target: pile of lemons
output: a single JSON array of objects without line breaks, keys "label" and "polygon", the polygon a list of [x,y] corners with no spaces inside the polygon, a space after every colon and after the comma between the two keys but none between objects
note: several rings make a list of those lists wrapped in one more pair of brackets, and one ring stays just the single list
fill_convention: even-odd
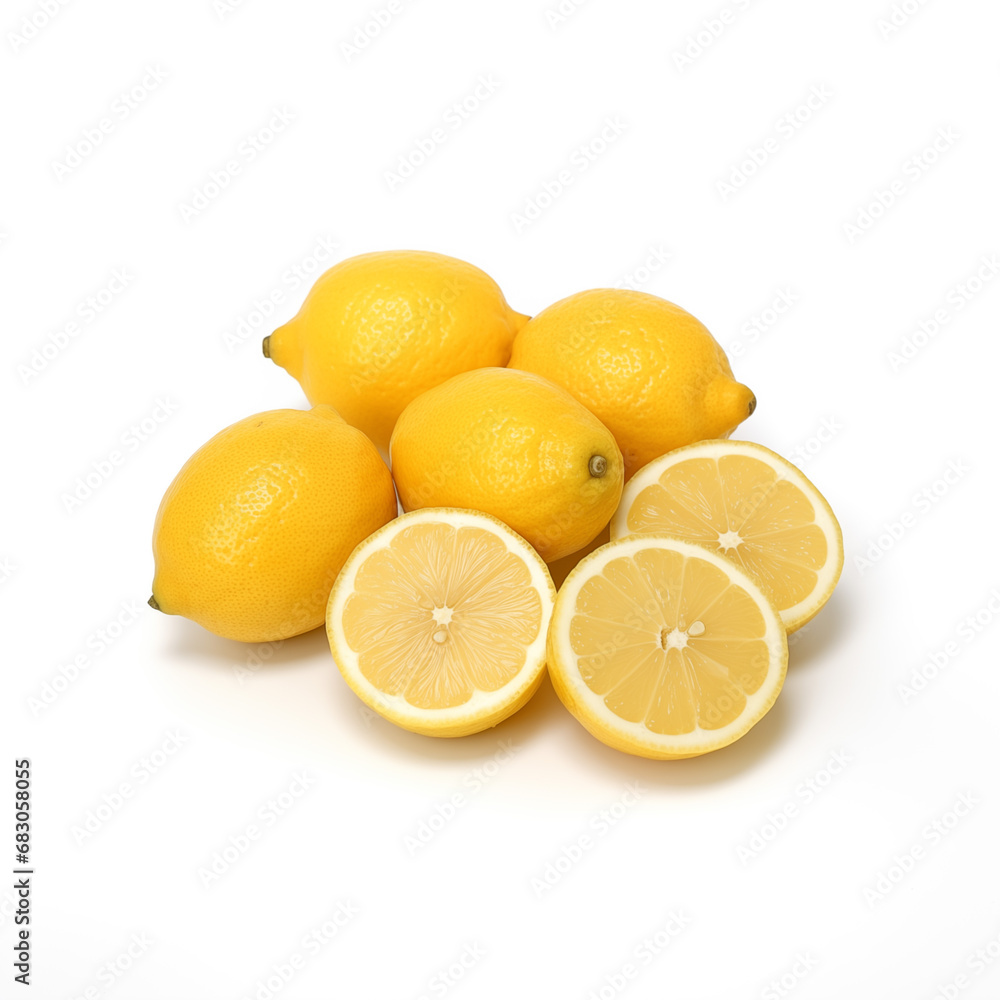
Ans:
[{"label": "pile of lemons", "polygon": [[192,455],[168,488],[155,519],[153,608],[190,618],[223,637],[252,642],[280,640],[326,624],[334,660],[351,689],[369,706],[401,727],[435,736],[461,736],[495,725],[527,702],[548,670],[560,699],[587,729],[610,746],[654,759],[693,756],[733,743],[765,714],[781,690],[787,663],[787,634],[811,619],[829,598],[843,566],[842,536],[828,503],[794,465],[760,445],[727,439],[757,405],[752,391],[735,380],[724,351],[698,319],[667,301],[636,291],[601,289],[574,294],[530,318],[511,310],[495,281],[469,263],[430,252],[370,253],[343,261],[319,277],[296,317],[263,340],[263,354],[297,378],[313,409],[264,411],[227,427]]}]

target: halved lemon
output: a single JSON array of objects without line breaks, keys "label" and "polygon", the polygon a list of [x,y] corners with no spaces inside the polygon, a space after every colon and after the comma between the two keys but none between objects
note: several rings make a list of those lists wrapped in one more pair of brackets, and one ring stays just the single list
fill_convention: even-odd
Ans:
[{"label": "halved lemon", "polygon": [[699,546],[661,535],[637,535],[611,542],[584,558],[568,577],[558,594],[548,639],[549,670],[555,690],[570,712],[599,740],[617,749],[643,757],[667,759],[695,756],[726,746],[745,734],[772,706],[783,684],[787,663],[787,641],[777,613],[756,583],[734,563]]},{"label": "halved lemon", "polygon": [[704,546],[727,557],[754,578],[779,612],[788,633],[807,623],[829,599],[839,578],[844,562],[843,535],[831,507],[812,483],[791,463],[760,444],[712,439],[677,449],[647,464],[627,485],[610,530],[613,539],[637,533],[663,533]]},{"label": "halved lemon", "polygon": [[327,609],[327,630],[333,656],[345,680],[362,701],[388,720],[408,730],[434,736],[463,736],[492,727],[522,707],[536,690],[544,673],[546,635],[556,593],[545,563],[523,538],[489,515],[467,510],[428,508],[400,516],[364,540],[349,557],[333,587]]}]

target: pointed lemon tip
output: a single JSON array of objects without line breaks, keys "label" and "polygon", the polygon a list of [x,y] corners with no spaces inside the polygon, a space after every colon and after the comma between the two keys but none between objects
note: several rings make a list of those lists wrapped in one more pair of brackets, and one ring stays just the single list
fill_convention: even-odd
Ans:
[{"label": "pointed lemon tip", "polygon": [[718,425],[716,431],[731,430],[748,418],[755,412],[757,405],[756,396],[748,387],[727,377],[720,377],[709,386],[705,399],[706,414],[712,422]]},{"label": "pointed lemon tip", "polygon": [[302,358],[302,346],[299,340],[299,330],[295,318],[274,329],[271,334],[263,338],[261,346],[263,355],[279,367],[284,369],[295,377],[299,377]]},{"label": "pointed lemon tip", "polygon": [[154,596],[150,596],[147,602],[149,606],[155,610],[160,611],[162,610],[160,606],[156,600]]}]

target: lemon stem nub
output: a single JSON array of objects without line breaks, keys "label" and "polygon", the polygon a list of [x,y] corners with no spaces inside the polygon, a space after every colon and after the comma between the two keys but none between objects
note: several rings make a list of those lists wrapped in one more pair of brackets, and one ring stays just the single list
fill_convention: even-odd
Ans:
[{"label": "lemon stem nub", "polygon": [[152,608],[159,611],[162,610],[159,605],[154,596],[150,596],[147,603]]},{"label": "lemon stem nub", "polygon": [[591,476],[595,478],[601,478],[606,474],[608,466],[606,458],[600,455],[593,455],[590,459],[588,468]]},{"label": "lemon stem nub", "polygon": [[752,394],[748,404],[748,417],[752,415],[755,411],[757,404],[756,396]]},{"label": "lemon stem nub", "polygon": [[263,339],[262,344],[262,351],[265,358],[270,358],[270,348],[269,343],[271,338],[270,339],[270,335]]}]

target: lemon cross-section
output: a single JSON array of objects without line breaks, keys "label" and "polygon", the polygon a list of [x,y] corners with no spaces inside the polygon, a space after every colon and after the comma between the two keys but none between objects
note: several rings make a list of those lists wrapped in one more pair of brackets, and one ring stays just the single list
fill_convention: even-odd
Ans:
[{"label": "lemon cross-section", "polygon": [[610,746],[641,756],[664,759],[693,756],[728,745],[748,731],[770,708],[782,686],[788,658],[785,631],[774,608],[754,581],[730,561],[695,545],[664,536],[642,535],[611,542],[583,559],[559,591],[549,636],[549,667],[554,686],[564,704],[589,731]]},{"label": "lemon cross-section", "polygon": [[778,454],[751,442],[712,440],[675,450],[650,463],[628,483],[612,525],[612,539],[635,533],[663,533],[707,547],[733,561],[755,579],[779,611],[786,630],[791,632],[808,622],[828,600],[839,577],[844,559],[841,529],[827,501],[802,473]]},{"label": "lemon cross-section", "polygon": [[367,705],[394,723],[412,731],[439,736],[462,736],[493,726],[525,704],[539,685],[545,666],[545,638],[556,594],[545,564],[526,541],[496,519],[478,512],[430,507],[404,515],[363,542],[350,557],[332,590],[326,622],[333,656],[345,680]]}]

